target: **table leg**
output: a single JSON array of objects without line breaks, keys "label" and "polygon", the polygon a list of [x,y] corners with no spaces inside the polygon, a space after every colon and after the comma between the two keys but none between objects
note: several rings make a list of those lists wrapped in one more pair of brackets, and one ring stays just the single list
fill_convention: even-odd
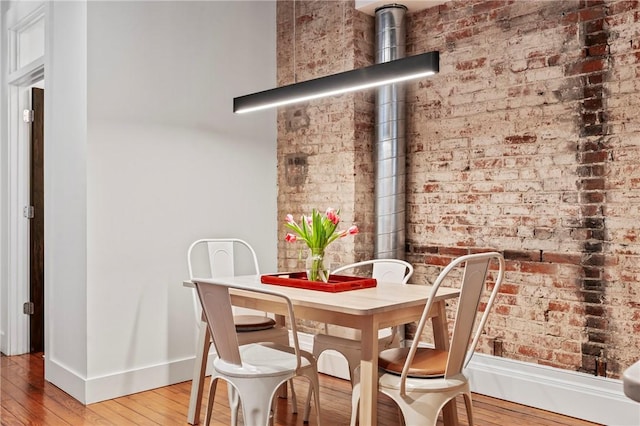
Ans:
[{"label": "table leg", "polygon": [[361,350],[362,356],[360,366],[360,390],[359,425],[377,425],[377,419],[378,374],[378,327],[372,317],[368,322],[363,322],[363,326],[361,330]]},{"label": "table leg", "polygon": [[[446,306],[444,301],[435,302],[432,308],[435,312],[432,321],[434,340],[435,347],[439,349],[448,350],[449,348],[449,338],[446,311]],[[446,404],[442,409],[444,424],[447,426],[458,426],[458,420],[456,404],[455,398]]]},{"label": "table leg", "polygon": [[[278,397],[281,398],[286,399],[288,395],[287,386],[286,382],[278,389]],[[286,315],[279,315],[275,314],[274,318],[276,322],[276,325],[281,326],[286,326]],[[293,413],[297,413],[297,408],[295,403],[293,409]],[[292,387],[293,398],[295,399],[295,392]]]},{"label": "table leg", "polygon": [[204,383],[204,379],[206,374],[206,368],[211,340],[210,332],[206,322],[199,323],[199,336],[196,351],[196,357],[194,365],[194,373],[192,383],[190,399],[187,418],[189,424],[195,425],[199,423]]}]

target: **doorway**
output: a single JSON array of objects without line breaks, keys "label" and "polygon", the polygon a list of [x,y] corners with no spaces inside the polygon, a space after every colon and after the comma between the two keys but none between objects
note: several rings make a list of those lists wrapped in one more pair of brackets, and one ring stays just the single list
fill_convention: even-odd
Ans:
[{"label": "doorway", "polygon": [[[35,211],[39,202],[32,198],[32,152],[42,155],[42,150],[33,149],[30,135],[38,130],[33,128],[29,115],[34,101],[32,97],[32,87],[44,88],[44,52],[46,3],[39,2],[2,2],[0,9],[0,54],[3,64],[0,68],[0,97],[4,100],[1,107],[0,158],[2,174],[0,196],[1,215],[3,219],[0,229],[2,240],[0,244],[0,311],[4,312],[0,319],[0,351],[6,355],[24,354],[44,347],[44,302],[43,279],[32,284],[31,276],[44,275],[33,272],[31,268],[32,246],[35,251],[43,251],[43,245],[31,241],[32,223],[31,215],[36,218]],[[31,305],[32,299],[31,295],[34,291],[41,302]],[[33,321],[40,324],[39,331],[30,329]],[[44,224],[41,210],[39,217],[41,230]],[[40,131],[40,139],[43,143],[44,134]],[[32,290],[34,284],[41,291]],[[35,337],[32,346],[31,337],[33,332]],[[38,123],[42,126],[42,114]],[[32,311],[35,315],[28,315]]]},{"label": "doorway", "polygon": [[28,216],[30,220],[29,235],[29,272],[30,280],[29,287],[30,299],[28,303],[28,307],[30,318],[29,333],[29,342],[30,352],[44,352],[44,346],[44,90],[34,86],[31,90],[31,110],[30,117],[31,121],[30,142],[30,205],[28,209]]}]

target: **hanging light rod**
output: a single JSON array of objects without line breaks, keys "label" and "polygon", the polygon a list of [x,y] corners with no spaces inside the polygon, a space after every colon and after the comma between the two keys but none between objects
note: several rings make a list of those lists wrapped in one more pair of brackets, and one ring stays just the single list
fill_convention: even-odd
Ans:
[{"label": "hanging light rod", "polygon": [[439,72],[439,51],[434,51],[395,60],[293,84],[234,98],[233,113],[244,113],[316,99],[375,87],[433,75]]}]

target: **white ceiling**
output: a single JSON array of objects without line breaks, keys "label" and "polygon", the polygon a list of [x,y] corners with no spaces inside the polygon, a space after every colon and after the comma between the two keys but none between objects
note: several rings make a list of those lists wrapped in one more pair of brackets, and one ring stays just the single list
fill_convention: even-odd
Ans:
[{"label": "white ceiling", "polygon": [[378,0],[356,0],[355,3],[356,9],[373,16],[375,13],[375,9],[381,6],[392,4],[400,4],[406,6],[410,12],[424,9],[443,4],[451,0],[413,0],[395,1],[388,0],[384,1]]}]

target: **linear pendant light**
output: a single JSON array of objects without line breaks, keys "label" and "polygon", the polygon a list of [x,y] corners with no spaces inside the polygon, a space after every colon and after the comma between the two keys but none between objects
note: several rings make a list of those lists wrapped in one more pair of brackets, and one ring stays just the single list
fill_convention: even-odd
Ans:
[{"label": "linear pendant light", "polygon": [[433,75],[439,72],[439,51],[434,51],[395,60],[293,84],[234,98],[233,113],[244,113],[316,99],[375,87]]}]

